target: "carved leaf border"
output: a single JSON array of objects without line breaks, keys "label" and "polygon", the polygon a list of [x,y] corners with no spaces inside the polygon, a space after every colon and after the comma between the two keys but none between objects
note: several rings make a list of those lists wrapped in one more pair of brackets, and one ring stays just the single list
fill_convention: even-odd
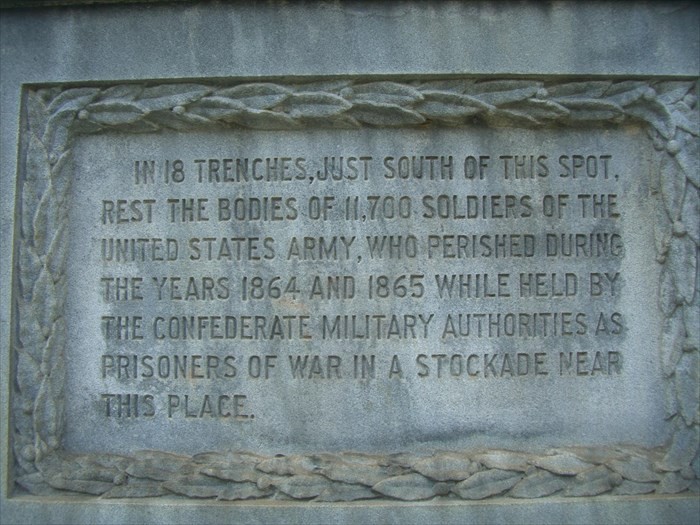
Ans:
[{"label": "carved leaf border", "polygon": [[[231,500],[258,498],[327,501],[347,501],[377,498],[420,500],[441,496],[464,499],[545,497],[553,494],[566,496],[698,492],[700,485],[700,363],[700,183],[697,81],[659,79],[555,81],[524,79],[485,80],[463,78],[412,81],[343,79],[301,83],[262,82],[219,84],[196,83],[120,84],[99,87],[25,86],[23,139],[19,180],[19,234],[15,244],[13,364],[12,433],[16,484],[37,496],[67,491],[108,498],[174,496]],[[645,124],[657,156],[651,176],[652,197],[656,199],[655,242],[661,273],[657,298],[664,325],[659,349],[666,390],[666,419],[673,429],[670,441],[661,449],[630,447],[574,447],[554,449],[540,455],[500,450],[392,454],[322,453],[267,457],[245,452],[212,452],[187,457],[159,451],[140,451],[131,456],[104,454],[67,454],[63,450],[66,321],[62,314],[66,294],[67,226],[71,178],[66,166],[75,136],[115,130],[133,133],[222,128],[274,129],[449,126],[475,125],[538,128],[616,125],[631,121]]]}]

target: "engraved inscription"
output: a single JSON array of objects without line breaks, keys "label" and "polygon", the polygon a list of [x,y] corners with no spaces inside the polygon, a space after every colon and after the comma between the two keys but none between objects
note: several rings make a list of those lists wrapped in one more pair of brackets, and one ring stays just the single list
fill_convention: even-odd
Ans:
[{"label": "engraved inscription", "polygon": [[[80,203],[94,222],[85,221],[78,254],[93,268],[82,299],[93,305],[89,314],[75,312],[99,334],[98,351],[78,352],[90,378],[79,410],[115,423],[111,430],[123,433],[135,419],[165,426],[199,420],[217,436],[217,420],[237,424],[243,437],[272,431],[281,415],[280,395],[312,396],[319,415],[302,408],[306,418],[329,417],[330,399],[369,388],[373,397],[402,384],[428,403],[439,384],[457,401],[479,395],[505,396],[515,383],[536,397],[552,387],[563,396],[570,385],[590,398],[649,373],[629,332],[640,321],[631,317],[629,301],[648,301],[648,297],[627,290],[644,286],[644,279],[624,271],[627,254],[645,250],[639,234],[626,225],[645,210],[639,199],[646,187],[634,174],[641,166],[608,140],[602,148],[594,132],[561,134],[544,150],[522,132],[489,132],[489,138],[469,139],[467,131],[445,132],[429,138],[414,134],[412,142],[442,144],[436,153],[398,143],[401,134],[361,146],[357,132],[333,132],[343,146],[331,156],[307,137],[284,132],[284,151],[270,150],[241,135],[230,157],[219,137],[171,155],[167,136],[153,147],[122,138],[138,151],[127,158],[106,157],[98,168],[75,164],[80,184],[90,185],[96,172],[106,175],[94,189],[101,199]],[[371,409],[360,419],[385,417],[405,401],[390,397],[386,406]],[[438,411],[436,424],[449,425]],[[86,139],[86,156],[94,148]],[[478,409],[464,420],[479,417]]]}]

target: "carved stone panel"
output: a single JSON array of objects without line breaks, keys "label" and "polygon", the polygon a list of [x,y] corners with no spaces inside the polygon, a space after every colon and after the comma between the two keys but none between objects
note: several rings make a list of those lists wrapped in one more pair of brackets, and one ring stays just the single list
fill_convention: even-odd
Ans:
[{"label": "carved stone panel", "polygon": [[700,325],[698,129],[695,83],[657,80],[389,79],[305,82],[115,84],[100,86],[29,86],[25,93],[18,212],[22,220],[16,244],[13,421],[16,484],[37,495],[69,490],[107,498],[174,495],[227,500],[265,498],[343,501],[379,498],[418,500],[436,497],[469,499],[683,492],[697,487],[699,459],[698,329]]}]

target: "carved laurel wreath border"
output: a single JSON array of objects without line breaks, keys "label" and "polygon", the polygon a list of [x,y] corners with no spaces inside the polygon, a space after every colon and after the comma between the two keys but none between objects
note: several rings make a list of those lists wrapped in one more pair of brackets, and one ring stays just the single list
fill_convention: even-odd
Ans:
[{"label": "carved laurel wreath border", "polygon": [[[564,82],[520,79],[486,80],[462,78],[424,81],[349,79],[299,83],[273,82],[204,84],[192,83],[126,84],[99,87],[25,86],[19,182],[19,225],[15,248],[12,421],[15,482],[30,493],[42,495],[68,491],[110,498],[172,495],[229,500],[257,498],[345,501],[373,498],[426,499],[438,496],[467,499],[492,497],[595,496],[606,493],[627,494],[698,492],[700,473],[699,443],[700,435],[699,353],[700,339],[700,169],[698,165],[697,80],[589,80]],[[322,453],[267,457],[244,452],[218,452],[181,456],[159,451],[142,451],[129,456],[106,454],[66,454],[61,446],[64,423],[66,320],[62,314],[65,301],[71,174],[66,166],[76,136],[117,130],[132,133],[234,128],[276,129],[451,126],[476,125],[535,128],[612,126],[631,121],[644,124],[657,153],[650,186],[655,203],[655,244],[661,271],[657,302],[664,324],[659,350],[666,392],[665,411],[673,436],[663,449],[576,447],[556,449],[540,455],[500,450],[392,454]]]}]

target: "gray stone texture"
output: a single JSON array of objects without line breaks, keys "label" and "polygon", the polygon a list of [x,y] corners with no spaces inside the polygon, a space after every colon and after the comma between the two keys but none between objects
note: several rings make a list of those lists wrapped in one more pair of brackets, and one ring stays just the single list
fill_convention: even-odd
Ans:
[{"label": "gray stone texture", "polygon": [[[235,461],[212,454],[193,458],[144,452],[128,458],[106,456],[96,464],[93,456],[37,459],[40,450],[23,446],[18,461],[37,464],[46,477],[28,474],[19,481],[28,491],[48,497],[12,496],[7,481],[15,472],[10,447],[10,360],[11,280],[13,238],[21,86],[33,83],[113,84],[123,81],[194,79],[198,84],[233,76],[240,83],[272,78],[279,83],[324,77],[359,77],[366,80],[438,77],[537,78],[550,83],[572,77],[615,77],[697,79],[699,69],[698,8],[685,4],[532,4],[444,2],[433,6],[420,3],[326,3],[292,4],[271,2],[260,5],[149,5],[48,8],[0,11],[0,110],[2,114],[0,197],[2,201],[0,280],[1,461],[0,516],[1,523],[149,523],[228,522],[233,511],[242,523],[444,522],[489,521],[514,522],[695,523],[699,514],[697,496],[672,496],[698,484],[689,465],[698,448],[697,335],[698,300],[677,284],[692,281],[696,267],[687,266],[698,241],[696,221],[672,223],[665,237],[671,246],[655,246],[665,266],[661,276],[660,306],[666,320],[646,325],[662,339],[661,364],[672,394],[664,407],[661,385],[654,386],[647,421],[637,419],[639,445],[661,445],[668,431],[659,424],[665,407],[673,435],[667,455],[660,457],[652,450],[560,449],[532,456],[497,450],[466,456],[391,456],[362,464],[362,457],[264,456]],[[662,186],[662,205],[682,217],[698,217],[680,189]],[[314,499],[314,503],[298,504],[276,501],[236,504],[151,498],[165,494],[230,501],[264,497]],[[450,493],[474,500],[506,492],[520,501],[486,505],[456,501]],[[599,444],[598,435],[572,442],[575,426],[548,445]],[[698,175],[692,168],[693,152],[659,138],[671,156],[690,155],[689,179]],[[91,447],[85,430],[67,436],[78,452]],[[304,438],[328,448],[332,425]],[[601,493],[646,494],[649,487],[664,496],[594,497]],[[320,502],[364,500],[382,495],[398,501],[333,504]],[[480,442],[481,447],[519,447],[501,436],[494,443]],[[620,438],[613,424],[601,441],[612,444]],[[22,381],[39,384],[32,370],[21,368]],[[103,495],[102,499],[82,499],[63,490]],[[387,449],[404,448],[410,438],[403,434],[405,441],[388,442]],[[547,441],[534,437],[524,448],[547,445]],[[370,451],[378,445],[369,438],[357,447]],[[260,453],[275,453],[275,443],[260,446]],[[50,430],[35,427],[35,432],[60,440]],[[99,141],[86,148],[88,158],[99,150]],[[128,503],[111,500],[124,497],[150,498]],[[138,441],[126,444],[127,453],[138,449]],[[85,120],[100,112],[91,106]],[[69,407],[67,421],[80,411]],[[400,499],[432,501],[403,504]],[[59,444],[46,439],[50,449]],[[175,102],[181,108],[192,101]],[[626,298],[641,301],[642,294]]]}]

